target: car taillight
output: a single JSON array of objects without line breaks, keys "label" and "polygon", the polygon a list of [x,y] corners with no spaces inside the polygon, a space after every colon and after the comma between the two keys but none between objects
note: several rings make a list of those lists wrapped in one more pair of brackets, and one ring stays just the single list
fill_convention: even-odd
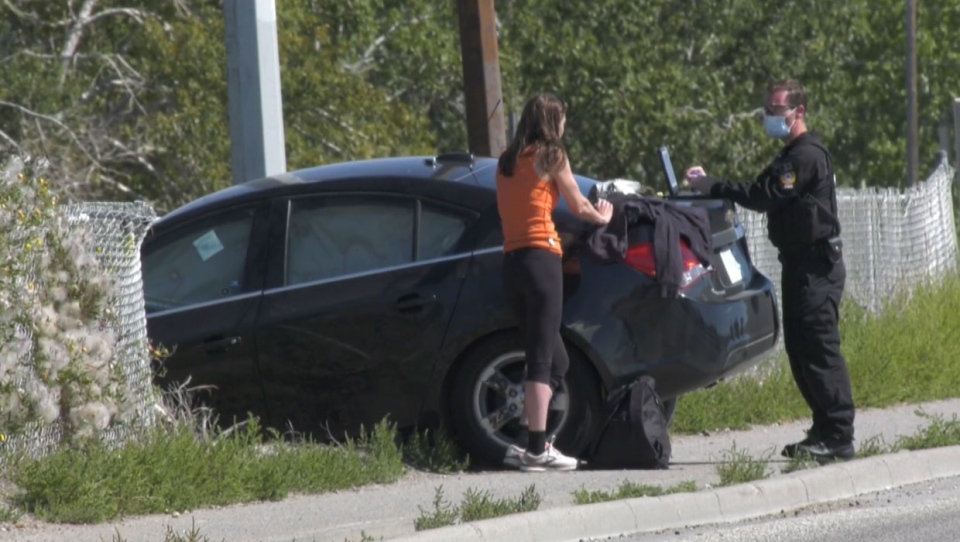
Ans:
[{"label": "car taillight", "polygon": [[[625,263],[634,269],[656,279],[656,266],[654,248],[653,243],[643,243],[629,247],[625,259]],[[682,273],[680,288],[684,289],[689,287],[709,273],[708,269],[702,265],[690,249],[686,240],[681,239]]]}]

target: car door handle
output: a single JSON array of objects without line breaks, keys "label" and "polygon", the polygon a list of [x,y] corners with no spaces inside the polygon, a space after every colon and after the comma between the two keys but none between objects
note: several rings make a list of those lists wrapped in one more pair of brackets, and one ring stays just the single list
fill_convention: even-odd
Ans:
[{"label": "car door handle", "polygon": [[400,312],[415,312],[419,310],[424,306],[437,300],[437,296],[433,294],[425,295],[415,293],[402,296],[398,299],[396,304],[397,308]]},{"label": "car door handle", "polygon": [[208,354],[217,354],[226,352],[231,347],[238,345],[242,342],[241,337],[237,336],[223,338],[221,337],[208,339],[203,342],[204,348]]}]

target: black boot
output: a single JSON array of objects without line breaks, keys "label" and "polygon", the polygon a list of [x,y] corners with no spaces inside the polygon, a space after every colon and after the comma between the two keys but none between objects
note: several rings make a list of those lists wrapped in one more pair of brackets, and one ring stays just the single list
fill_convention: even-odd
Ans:
[{"label": "black boot", "polygon": [[802,446],[807,446],[815,443],[820,440],[817,432],[815,428],[812,428],[806,431],[806,437],[799,442],[788,444],[782,449],[781,454],[784,457],[792,459],[796,457],[798,449]]},{"label": "black boot", "polygon": [[797,445],[796,456],[806,456],[822,464],[838,460],[843,461],[849,460],[855,458],[855,448],[852,442],[823,439],[813,443]]}]

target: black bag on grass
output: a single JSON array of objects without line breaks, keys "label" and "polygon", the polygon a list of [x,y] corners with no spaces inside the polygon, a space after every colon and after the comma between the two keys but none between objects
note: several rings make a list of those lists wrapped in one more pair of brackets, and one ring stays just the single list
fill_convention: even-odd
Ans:
[{"label": "black bag on grass", "polygon": [[612,394],[608,402],[608,416],[599,437],[588,457],[588,467],[600,469],[667,469],[670,461],[671,447],[664,408],[655,388],[655,380],[649,376],[641,376],[637,380]]}]

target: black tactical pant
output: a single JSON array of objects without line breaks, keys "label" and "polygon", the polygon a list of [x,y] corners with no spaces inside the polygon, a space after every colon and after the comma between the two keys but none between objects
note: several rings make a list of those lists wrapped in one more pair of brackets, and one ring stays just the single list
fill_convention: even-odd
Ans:
[{"label": "black tactical pant", "polygon": [[844,443],[853,441],[855,412],[851,382],[846,362],[841,352],[838,324],[840,303],[845,283],[845,268],[843,262],[831,263],[817,249],[780,254],[783,271],[781,285],[784,341],[793,375],[799,390],[812,412],[814,433],[820,438]]}]

